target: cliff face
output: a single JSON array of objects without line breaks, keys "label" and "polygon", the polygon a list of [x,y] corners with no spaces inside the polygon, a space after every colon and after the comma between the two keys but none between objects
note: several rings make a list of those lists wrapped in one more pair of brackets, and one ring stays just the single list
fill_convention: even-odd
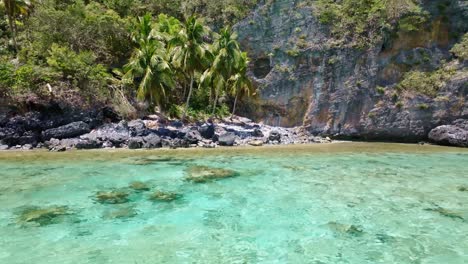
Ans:
[{"label": "cliff face", "polygon": [[[444,8],[440,8],[440,1],[423,1],[422,6],[431,15],[424,30],[408,33],[396,30],[377,44],[365,49],[361,49],[335,42],[330,36],[330,27],[319,22],[314,1],[300,0],[274,0],[262,4],[247,18],[236,26],[241,44],[248,52],[252,59],[251,74],[255,82],[262,90],[255,109],[244,113],[258,121],[273,125],[292,126],[305,125],[312,133],[372,139],[416,140],[425,139],[429,131],[438,125],[448,123],[459,118],[468,118],[468,72],[465,64],[452,60],[449,50],[462,34],[468,30],[468,4],[464,1],[445,1]],[[395,87],[402,79],[405,73],[412,70],[433,71],[441,67],[444,61],[451,61],[451,67],[456,69],[436,95],[429,96],[407,91],[396,93]]]}]

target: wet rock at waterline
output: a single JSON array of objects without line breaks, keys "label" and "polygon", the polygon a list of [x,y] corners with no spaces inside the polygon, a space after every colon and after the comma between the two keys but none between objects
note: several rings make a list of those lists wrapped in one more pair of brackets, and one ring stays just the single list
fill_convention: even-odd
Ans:
[{"label": "wet rock at waterline", "polygon": [[237,172],[232,170],[212,167],[204,166],[200,166],[196,165],[198,166],[193,166],[189,167],[186,171],[186,175],[185,179],[196,183],[201,183],[219,179],[227,178],[237,176],[238,174]]},{"label": "wet rock at waterline", "polygon": [[67,138],[71,138],[79,136],[84,134],[90,132],[90,128],[88,124],[82,121],[78,121],[80,122],[75,122],[62,126],[55,128],[49,129],[42,132],[42,137],[44,140],[48,140],[52,138],[60,139]]},{"label": "wet rock at waterline", "polygon": [[118,204],[127,203],[129,200],[128,196],[130,194],[124,191],[116,190],[112,190],[114,191],[101,191],[96,194],[95,198],[97,202],[104,204]]},{"label": "wet rock at waterline", "polygon": [[429,135],[429,139],[433,142],[440,145],[456,146],[463,147],[468,147],[468,120],[460,120],[455,121],[452,125],[445,125],[437,127],[430,131]]},{"label": "wet rock at waterline", "polygon": [[149,200],[153,201],[157,201],[168,202],[173,201],[181,197],[182,196],[178,194],[173,192],[155,191],[157,192],[155,192],[149,196]]},{"label": "wet rock at waterline", "polygon": [[28,223],[33,222],[42,226],[57,223],[61,221],[61,217],[71,214],[67,206],[55,206],[43,208],[39,207],[31,206],[33,207],[27,207],[21,210],[18,217],[18,222],[23,223]]}]

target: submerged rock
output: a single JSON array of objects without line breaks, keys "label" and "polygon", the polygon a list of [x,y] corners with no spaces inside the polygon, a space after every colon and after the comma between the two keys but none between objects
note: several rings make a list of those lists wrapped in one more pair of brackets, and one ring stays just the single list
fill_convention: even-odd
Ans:
[{"label": "submerged rock", "polygon": [[149,191],[150,189],[150,187],[146,184],[142,182],[138,181],[136,181],[131,183],[130,183],[129,187],[132,189],[136,191]]},{"label": "submerged rock", "polygon": [[59,222],[58,218],[67,215],[71,214],[67,206],[53,206],[48,208],[32,207],[28,207],[21,211],[18,220],[23,223],[34,222],[41,226],[53,224]]},{"label": "submerged rock", "polygon": [[111,191],[107,192],[101,191],[96,194],[96,199],[99,203],[106,204],[120,204],[125,203],[129,201],[128,197],[129,195],[127,192],[114,190],[115,191]]},{"label": "submerged rock", "polygon": [[443,216],[454,219],[457,219],[464,220],[464,217],[459,212],[451,211],[451,210],[439,207],[435,207],[437,208],[427,208],[423,210],[434,212],[436,212]]},{"label": "submerged rock", "polygon": [[149,200],[154,201],[160,201],[169,202],[177,199],[180,198],[180,195],[176,193],[172,192],[170,192],[156,191],[156,192],[151,195],[150,194]]},{"label": "submerged rock", "polygon": [[188,168],[186,171],[187,176],[185,178],[186,180],[198,183],[201,183],[206,182],[212,180],[227,178],[236,176],[239,174],[238,173],[232,170],[211,167],[205,166],[200,166],[196,165],[198,166],[193,166]]},{"label": "submerged rock", "polygon": [[330,222],[326,225],[330,226],[328,227],[335,232],[343,234],[346,234],[354,236],[359,236],[363,234],[363,230],[359,227],[351,224],[352,225],[338,223],[336,222]]},{"label": "submerged rock", "polygon": [[459,186],[457,189],[458,191],[463,192],[468,192],[468,187],[466,186]]},{"label": "submerged rock", "polygon": [[137,215],[138,214],[134,207],[135,206],[128,206],[119,208],[115,209],[112,209],[108,211],[103,214],[103,218],[108,219],[124,219],[131,218]]}]

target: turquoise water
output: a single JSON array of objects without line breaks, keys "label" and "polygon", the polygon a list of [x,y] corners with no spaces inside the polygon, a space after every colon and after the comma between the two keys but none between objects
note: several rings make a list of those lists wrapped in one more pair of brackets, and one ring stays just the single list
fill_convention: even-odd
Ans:
[{"label": "turquoise water", "polygon": [[[64,153],[30,152],[0,152],[0,263],[10,264],[21,263],[133,263],[408,263],[468,263],[468,150],[452,148],[391,144],[344,143],[340,144],[305,146],[169,151],[84,151]],[[198,165],[235,170],[236,176],[198,184],[185,180],[189,168]],[[66,206],[68,214],[47,218],[42,222],[24,220],[21,213],[31,206],[50,208],[54,206]],[[96,197],[96,192],[117,190],[129,193],[128,202],[117,204],[101,204]],[[178,193],[178,199],[170,201],[152,201],[147,198],[156,191]],[[150,191],[135,191],[127,187],[134,181],[140,181],[150,187]]]}]

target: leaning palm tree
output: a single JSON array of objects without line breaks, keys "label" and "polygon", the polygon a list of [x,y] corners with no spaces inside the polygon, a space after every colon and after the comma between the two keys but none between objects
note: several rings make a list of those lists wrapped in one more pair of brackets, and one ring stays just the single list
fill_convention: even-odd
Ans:
[{"label": "leaning palm tree", "polygon": [[18,16],[28,14],[29,10],[32,5],[30,0],[3,0],[3,2],[7,16],[10,29],[15,50],[17,51],[18,49],[16,37],[17,33],[16,20]]},{"label": "leaning palm tree", "polygon": [[246,52],[242,52],[241,61],[238,68],[236,69],[237,73],[231,77],[228,81],[229,85],[231,88],[231,95],[235,97],[232,111],[231,118],[234,116],[238,99],[241,96],[248,96],[255,95],[255,89],[251,81],[247,75],[247,71],[249,60]]},{"label": "leaning palm tree", "polygon": [[123,80],[128,83],[136,81],[139,82],[138,86],[137,95],[140,100],[148,100],[153,103],[156,103],[162,111],[167,104],[168,93],[175,85],[172,75],[172,71],[167,59],[167,52],[164,46],[164,43],[151,36],[151,15],[146,15],[143,17],[139,18],[139,23],[133,38],[137,45],[129,62],[123,67],[124,73]]},{"label": "leaning palm tree", "polygon": [[213,110],[212,114],[214,115],[216,108],[219,94],[226,90],[228,81],[234,73],[236,68],[238,68],[242,57],[239,45],[236,39],[237,35],[232,32],[230,28],[222,29],[218,38],[213,45],[213,48],[215,56],[212,66],[209,70],[211,72],[213,88],[212,93],[214,93]]},{"label": "leaning palm tree", "polygon": [[172,61],[174,66],[182,70],[190,79],[189,92],[187,96],[185,107],[182,119],[185,119],[193,89],[195,74],[204,70],[209,59],[210,55],[208,49],[208,45],[205,43],[204,38],[208,33],[208,29],[203,25],[201,21],[194,16],[192,16],[187,19],[179,33],[174,36],[168,44],[173,47],[172,54]]}]

